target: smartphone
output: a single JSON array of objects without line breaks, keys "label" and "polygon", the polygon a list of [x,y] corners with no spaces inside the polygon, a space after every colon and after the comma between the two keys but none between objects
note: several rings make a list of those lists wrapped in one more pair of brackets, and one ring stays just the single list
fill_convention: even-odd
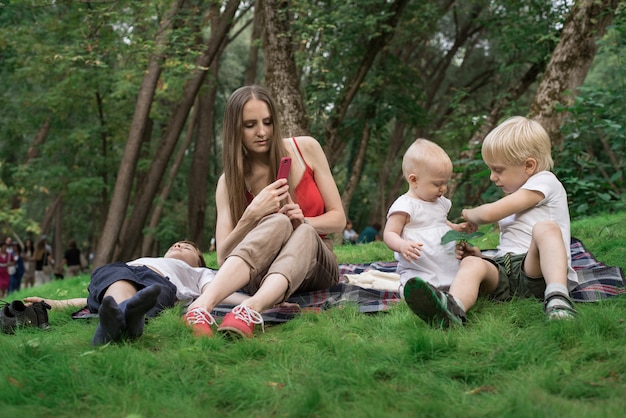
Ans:
[{"label": "smartphone", "polygon": [[292,161],[290,157],[282,157],[278,168],[278,172],[277,179],[279,179],[283,178],[287,179],[289,174],[291,164],[291,160]]}]

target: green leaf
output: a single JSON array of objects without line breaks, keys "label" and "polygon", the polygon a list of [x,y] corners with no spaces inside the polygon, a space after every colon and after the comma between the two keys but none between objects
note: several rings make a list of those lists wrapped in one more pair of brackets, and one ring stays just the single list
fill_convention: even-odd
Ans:
[{"label": "green leaf", "polygon": [[466,242],[470,240],[484,235],[483,232],[478,231],[471,233],[460,232],[452,230],[450,230],[442,236],[441,240],[441,244],[444,245],[450,242],[456,241],[459,242]]}]

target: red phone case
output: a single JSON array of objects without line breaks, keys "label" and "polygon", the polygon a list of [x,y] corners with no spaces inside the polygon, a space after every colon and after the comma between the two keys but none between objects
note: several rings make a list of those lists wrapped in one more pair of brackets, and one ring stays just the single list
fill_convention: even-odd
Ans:
[{"label": "red phone case", "polygon": [[279,164],[277,179],[286,178],[284,179],[288,178],[289,173],[291,164],[291,158],[289,157],[283,157],[280,162],[280,166]]}]

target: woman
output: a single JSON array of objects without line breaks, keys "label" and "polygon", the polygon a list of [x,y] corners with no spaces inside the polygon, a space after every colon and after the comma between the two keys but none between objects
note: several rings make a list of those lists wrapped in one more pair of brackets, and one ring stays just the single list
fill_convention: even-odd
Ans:
[{"label": "woman", "polygon": [[52,261],[51,255],[48,250],[47,243],[47,238],[44,236],[38,240],[35,246],[35,252],[33,256],[35,264],[35,281],[34,285],[37,286],[47,283],[51,281],[51,276],[49,267]]},{"label": "woman", "polygon": [[[315,139],[307,136],[283,139],[280,134],[274,101],[262,86],[246,86],[235,91],[227,102],[223,124],[223,150],[224,172],[218,182],[216,193],[217,218],[216,247],[220,268],[214,280],[205,287],[200,297],[191,304],[185,318],[197,336],[212,336],[211,327],[215,322],[209,312],[226,297],[241,288],[251,296],[226,315],[218,330],[238,336],[252,337],[255,324],[263,324],[259,312],[284,301],[293,293],[324,289],[336,284],[339,278],[338,266],[332,250],[332,242],[326,235],[342,231],[346,221],[339,194],[323,150]],[[286,156],[293,159],[289,178],[276,180],[279,161]]]},{"label": "woman", "polygon": [[33,257],[35,252],[33,241],[30,239],[26,239],[25,246],[22,255],[24,262],[24,268],[25,270],[23,278],[23,288],[28,288],[34,286],[35,262]]},{"label": "woman", "polygon": [[8,292],[10,281],[10,277],[9,266],[13,265],[14,261],[12,255],[8,251],[7,245],[5,241],[1,241],[0,244],[0,298],[4,298]]}]

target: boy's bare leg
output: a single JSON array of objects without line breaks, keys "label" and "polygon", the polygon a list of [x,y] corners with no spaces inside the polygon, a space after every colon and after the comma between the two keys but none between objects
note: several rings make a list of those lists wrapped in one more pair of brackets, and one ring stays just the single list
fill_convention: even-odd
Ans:
[{"label": "boy's bare leg", "polygon": [[533,227],[531,244],[524,262],[524,272],[530,277],[543,277],[547,285],[551,283],[557,283],[567,286],[567,274],[568,268],[566,248],[565,248],[560,228],[552,222],[539,222]]},{"label": "boy's bare leg", "polygon": [[573,318],[576,313],[567,288],[567,276],[568,270],[567,253],[560,228],[553,222],[546,221],[538,223],[533,227],[531,245],[524,261],[524,272],[530,277],[544,277],[546,288],[544,296],[544,308],[549,319]]},{"label": "boy's bare leg", "polygon": [[459,269],[451,285],[449,292],[454,298],[463,310],[467,311],[476,303],[479,292],[491,292],[495,290],[498,284],[499,276],[497,267],[490,262],[478,257],[470,256],[461,260]]},{"label": "boy's bare leg", "polygon": [[119,304],[125,300],[129,299],[137,293],[137,289],[135,287],[131,282],[123,280],[119,280],[111,285],[105,292],[104,297],[110,296]]}]

